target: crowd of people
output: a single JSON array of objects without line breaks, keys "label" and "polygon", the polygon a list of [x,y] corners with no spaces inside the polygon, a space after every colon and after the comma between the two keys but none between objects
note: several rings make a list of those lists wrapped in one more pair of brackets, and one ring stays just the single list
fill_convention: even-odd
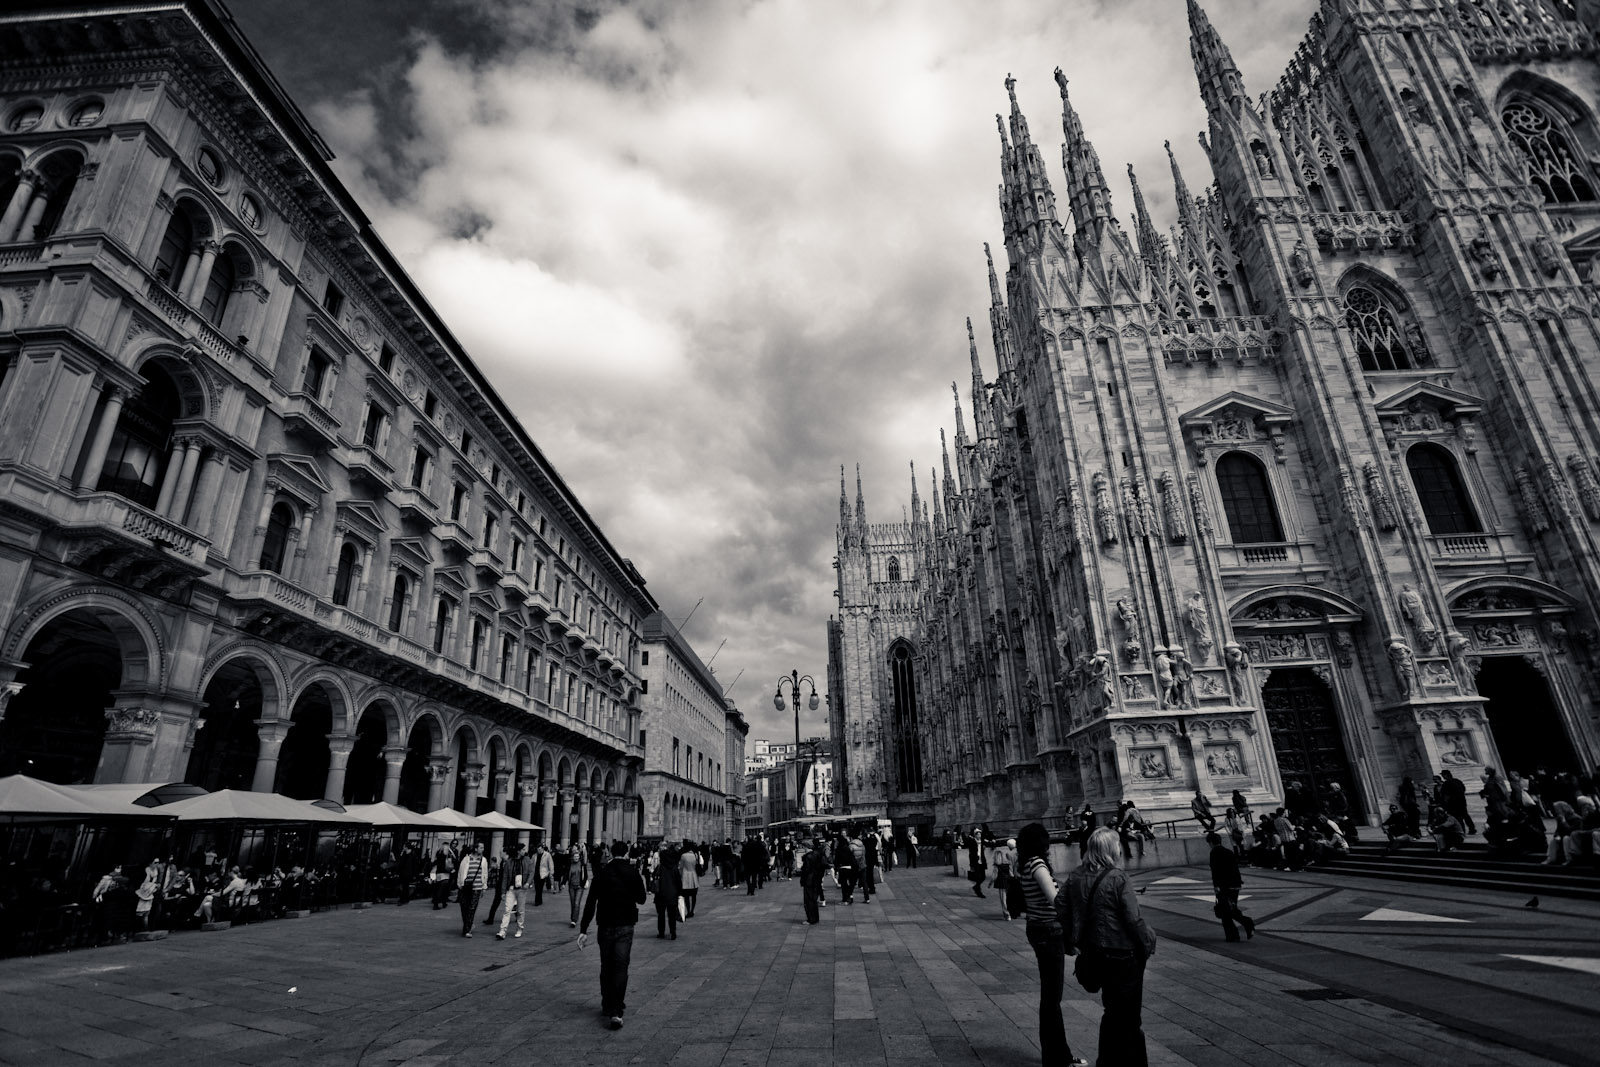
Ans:
[{"label": "crowd of people", "polygon": [[[1508,772],[1503,778],[1494,767],[1485,768],[1476,793],[1482,799],[1485,819],[1481,832],[1491,857],[1511,859],[1539,854],[1544,864],[1600,867],[1600,809],[1595,800],[1600,784],[1600,768],[1591,774],[1551,772],[1541,767],[1531,774]],[[1404,777],[1382,826],[1391,849],[1432,840],[1438,853],[1451,852],[1480,831],[1468,808],[1468,785],[1445,769],[1421,789],[1410,775]]]}]

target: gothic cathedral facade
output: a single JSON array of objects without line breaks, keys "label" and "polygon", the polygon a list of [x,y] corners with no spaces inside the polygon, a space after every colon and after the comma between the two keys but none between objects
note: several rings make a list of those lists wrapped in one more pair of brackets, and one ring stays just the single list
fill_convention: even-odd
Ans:
[{"label": "gothic cathedral facade", "polygon": [[837,617],[830,621],[830,710],[847,810],[916,823],[1010,825],[1133,800],[1155,818],[1184,818],[1196,789],[1216,800],[1240,790],[1258,810],[1299,789],[1321,801],[1337,783],[1360,816],[1377,821],[1406,775],[1421,783],[1448,769],[1477,792],[1484,769],[1591,768],[1600,762],[1600,542],[1600,310],[1591,276],[1600,243],[1600,4],[1592,0],[1324,0],[1279,85],[1254,99],[1204,10],[1189,0],[1191,51],[1210,126],[1202,138],[1215,183],[1196,197],[1173,162],[1179,221],[1166,236],[1151,221],[1135,178],[1132,234],[1117,223],[1105,177],[1060,73],[1067,203],[1062,211],[1016,98],[1000,127],[1005,278],[989,269],[995,378],[986,381],[970,326],[972,428],[956,401],[954,441],[925,505],[914,484],[906,522],[869,525],[858,476],[854,509],[840,486]]}]

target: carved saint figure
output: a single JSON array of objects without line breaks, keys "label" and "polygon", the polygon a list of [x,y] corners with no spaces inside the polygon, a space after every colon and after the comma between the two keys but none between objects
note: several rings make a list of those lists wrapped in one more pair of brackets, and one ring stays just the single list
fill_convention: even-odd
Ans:
[{"label": "carved saint figure", "polygon": [[1230,644],[1225,647],[1224,656],[1233,690],[1235,701],[1242,701],[1245,697],[1245,675],[1248,668],[1249,658],[1248,652],[1242,647],[1236,644]]},{"label": "carved saint figure", "polygon": [[1399,595],[1399,605],[1403,616],[1413,629],[1419,644],[1425,651],[1433,648],[1438,639],[1438,632],[1428,615],[1420,594],[1408,584],[1404,584]]},{"label": "carved saint figure", "polygon": [[1560,255],[1553,240],[1546,234],[1538,234],[1530,245],[1530,250],[1538,269],[1548,277],[1554,277],[1560,272],[1561,266]]},{"label": "carved saint figure", "polygon": [[1395,675],[1398,688],[1402,697],[1410,697],[1414,691],[1416,668],[1412,651],[1404,642],[1396,640],[1389,643],[1387,652]]},{"label": "carved saint figure", "polygon": [[1452,737],[1450,747],[1441,750],[1439,758],[1442,764],[1454,766],[1466,766],[1477,763],[1466,734],[1457,734]]},{"label": "carved saint figure", "polygon": [[1473,694],[1477,693],[1473,660],[1469,655],[1470,643],[1464,635],[1454,630],[1445,635],[1445,648],[1453,668],[1455,677],[1465,694]]},{"label": "carved saint figure", "polygon": [[1333,645],[1336,658],[1341,667],[1349,667],[1353,665],[1355,653],[1355,647],[1353,639],[1348,631],[1338,630],[1333,633]]},{"label": "carved saint figure", "polygon": [[1115,607],[1118,617],[1124,627],[1131,631],[1135,630],[1137,625],[1137,611],[1126,598],[1119,598],[1116,602]]},{"label": "carved saint figure", "polygon": [[1274,169],[1272,161],[1265,147],[1260,141],[1252,143],[1251,150],[1259,175],[1264,178],[1274,177]]},{"label": "carved saint figure", "polygon": [[1184,651],[1180,648],[1172,651],[1173,662],[1172,667],[1176,703],[1181,707],[1192,707],[1194,703],[1194,667]]},{"label": "carved saint figure", "polygon": [[1174,678],[1171,660],[1165,650],[1157,650],[1153,658],[1153,662],[1160,708],[1170,707],[1175,701]]},{"label": "carved saint figure", "polygon": [[1151,750],[1140,753],[1139,762],[1139,772],[1141,777],[1147,779],[1159,779],[1169,777],[1168,771],[1164,754],[1160,751]]},{"label": "carved saint figure", "polygon": [[1215,644],[1215,640],[1212,632],[1208,609],[1201,593],[1197,590],[1189,595],[1185,612],[1187,622],[1202,662],[1209,659]]},{"label": "carved saint figure", "polygon": [[1296,281],[1301,287],[1308,287],[1314,279],[1313,267],[1308,248],[1305,241],[1297,241],[1291,254],[1290,261],[1291,268]]}]

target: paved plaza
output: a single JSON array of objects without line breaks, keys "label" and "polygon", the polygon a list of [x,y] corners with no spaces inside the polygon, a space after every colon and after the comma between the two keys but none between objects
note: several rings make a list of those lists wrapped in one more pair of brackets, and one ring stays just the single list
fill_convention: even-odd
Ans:
[{"label": "paved plaza", "polygon": [[[677,941],[655,939],[653,911],[637,929],[625,1029],[610,1033],[598,1017],[597,950],[575,948],[564,893],[549,896],[522,938],[497,942],[486,927],[463,940],[457,910],[431,911],[426,901],[335,912],[141,944],[0,962],[0,1062],[38,1067],[68,1064],[342,1065],[649,1064],[653,1067],[770,1067],[1037,1064],[1035,967],[1021,924],[1004,922],[994,894],[982,902],[944,868],[895,871],[871,903],[840,906],[835,888],[816,928],[803,924],[797,882],[772,883],[756,896],[707,888]],[[1599,905],[1552,900],[1527,910],[1524,895],[1466,893],[1321,874],[1247,873],[1244,908],[1262,922],[1254,941],[1226,946],[1213,920],[1204,870],[1176,868],[1134,875],[1161,941],[1145,986],[1145,1023],[1153,1065],[1413,1064],[1461,1067],[1496,1064],[1591,1063],[1600,1024],[1595,992],[1600,983]],[[1070,982],[1064,1012],[1075,1053],[1093,1058],[1099,1008]]]}]

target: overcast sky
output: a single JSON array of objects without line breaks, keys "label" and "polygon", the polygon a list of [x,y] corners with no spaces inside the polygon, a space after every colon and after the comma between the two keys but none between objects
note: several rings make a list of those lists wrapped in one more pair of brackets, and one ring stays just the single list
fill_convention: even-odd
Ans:
[{"label": "overcast sky", "polygon": [[[1124,168],[1132,162],[1160,226],[1175,217],[1163,141],[1170,139],[1194,190],[1211,181],[1195,137],[1205,121],[1190,63],[1184,0],[692,0],[622,4],[553,0],[231,0],[236,19],[338,154],[335,166],[394,250],[622,554],[635,560],[667,614],[679,621],[704,597],[685,633],[716,669],[745,713],[755,736],[790,737],[793,721],[772,708],[774,680],[794,667],[825,682],[840,464],[861,464],[871,520],[898,521],[909,498],[908,462],[916,462],[925,496],[942,426],[952,426],[950,380],[970,381],[963,318],[972,316],[989,367],[983,242],[992,242],[1001,271],[996,113],[1008,105],[1002,81],[1009,72],[1062,199],[1059,96],[1051,72],[1060,64],[1125,219],[1132,211]],[[1305,31],[1315,0],[1211,0],[1206,6],[1256,94],[1271,88]],[[823,732],[826,712],[802,713],[803,733]]]}]

